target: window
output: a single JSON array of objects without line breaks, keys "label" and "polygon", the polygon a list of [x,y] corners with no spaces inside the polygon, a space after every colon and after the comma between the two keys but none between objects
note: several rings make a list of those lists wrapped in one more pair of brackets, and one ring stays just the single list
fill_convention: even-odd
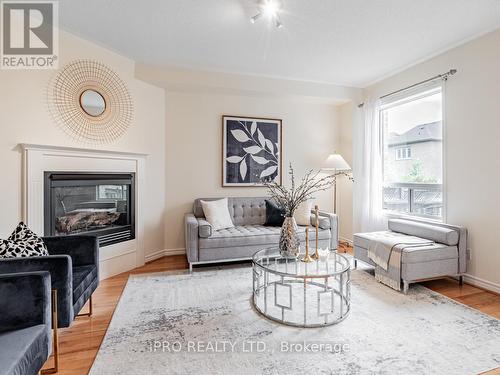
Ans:
[{"label": "window", "polygon": [[396,148],[396,160],[406,160],[411,158],[411,148],[409,147],[403,147],[401,148]]},{"label": "window", "polygon": [[385,102],[381,108],[380,115],[383,146],[383,207],[385,211],[441,219],[443,215],[443,196],[442,173],[443,169],[442,146],[443,142],[442,119],[442,92],[440,86],[406,96]]}]

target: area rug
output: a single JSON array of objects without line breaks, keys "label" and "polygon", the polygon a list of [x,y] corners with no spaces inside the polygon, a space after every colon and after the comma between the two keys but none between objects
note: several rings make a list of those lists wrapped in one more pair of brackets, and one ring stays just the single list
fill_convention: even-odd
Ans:
[{"label": "area rug", "polygon": [[352,271],[352,306],[349,316],[337,325],[320,328],[295,328],[281,325],[260,316],[251,306],[252,268],[246,267],[196,271],[192,274],[176,273],[131,276],[118,305],[90,373],[95,375],[110,374],[332,374],[473,374],[500,367],[500,325],[498,320],[474,310],[418,285],[412,286],[408,295],[403,295],[375,281],[373,276],[362,270]]}]

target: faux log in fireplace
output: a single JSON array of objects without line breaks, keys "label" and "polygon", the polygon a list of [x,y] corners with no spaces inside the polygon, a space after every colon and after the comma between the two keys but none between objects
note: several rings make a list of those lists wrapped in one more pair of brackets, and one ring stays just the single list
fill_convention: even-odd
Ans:
[{"label": "faux log in fireplace", "polygon": [[134,174],[93,173],[45,172],[44,201],[44,230],[46,236],[64,236],[78,234],[94,234],[98,236],[100,247],[130,240],[135,238],[135,219],[134,204],[135,194]]}]

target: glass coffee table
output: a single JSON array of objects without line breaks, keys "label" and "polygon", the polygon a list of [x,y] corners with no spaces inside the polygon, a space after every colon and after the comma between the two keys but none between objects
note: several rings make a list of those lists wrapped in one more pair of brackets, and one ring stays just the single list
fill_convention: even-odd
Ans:
[{"label": "glass coffee table", "polygon": [[256,310],[264,316],[274,321],[288,325],[302,327],[319,327],[331,325],[341,322],[348,316],[350,309],[350,262],[346,257],[335,252],[331,252],[327,259],[316,260],[309,263],[302,262],[300,259],[281,257],[278,247],[261,250],[254,254],[252,259],[253,277],[253,291],[252,302]]}]

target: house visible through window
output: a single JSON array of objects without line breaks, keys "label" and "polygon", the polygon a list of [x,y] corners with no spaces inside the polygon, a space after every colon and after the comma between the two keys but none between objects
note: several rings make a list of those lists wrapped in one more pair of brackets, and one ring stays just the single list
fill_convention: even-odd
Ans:
[{"label": "house visible through window", "polygon": [[384,103],[380,111],[383,145],[383,209],[392,212],[441,219],[443,215],[442,154],[443,133],[442,128],[442,96],[441,87],[435,87],[425,91]]}]

